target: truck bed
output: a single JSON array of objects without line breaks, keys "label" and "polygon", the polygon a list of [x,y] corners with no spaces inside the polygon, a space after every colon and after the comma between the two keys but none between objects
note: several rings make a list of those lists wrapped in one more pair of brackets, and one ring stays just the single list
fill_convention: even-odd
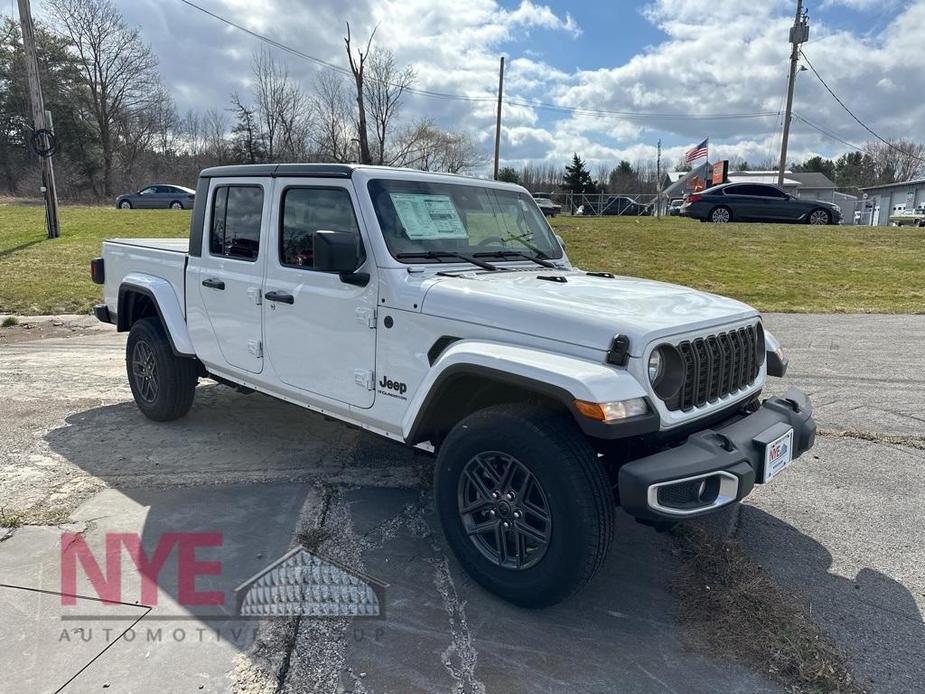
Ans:
[{"label": "truck bed", "polygon": [[185,273],[189,242],[187,238],[116,238],[104,241],[102,251],[105,263],[104,300],[113,316],[118,314],[118,296],[119,288],[127,276],[136,273],[165,280],[172,286],[180,306],[185,306]]}]

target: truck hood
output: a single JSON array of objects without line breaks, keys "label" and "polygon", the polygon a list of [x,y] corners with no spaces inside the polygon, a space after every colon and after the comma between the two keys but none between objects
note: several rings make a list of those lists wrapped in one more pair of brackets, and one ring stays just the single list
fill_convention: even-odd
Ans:
[{"label": "truck hood", "polygon": [[[608,350],[615,335],[621,334],[629,337],[631,354],[640,357],[644,346],[653,340],[675,334],[709,328],[757,316],[757,311],[746,304],[724,297],[672,284],[627,277],[611,278],[592,276],[580,271],[539,270],[486,273],[467,273],[451,277],[439,276],[426,293],[421,309],[423,313],[570,343],[594,349]],[[561,275],[565,282],[539,278]]]}]

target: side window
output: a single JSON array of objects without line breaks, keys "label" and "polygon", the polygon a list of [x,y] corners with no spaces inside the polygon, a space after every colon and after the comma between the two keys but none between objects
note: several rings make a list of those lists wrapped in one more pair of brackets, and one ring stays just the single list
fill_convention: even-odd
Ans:
[{"label": "side window", "polygon": [[263,202],[263,189],[258,186],[223,186],[216,189],[213,200],[209,249],[211,255],[228,257],[242,260],[253,261],[258,258]]},{"label": "side window", "polygon": [[279,248],[281,265],[311,269],[314,265],[313,248],[313,237],[315,232],[320,230],[353,232],[357,237],[360,245],[359,230],[350,195],[344,188],[289,188],[283,194]]},{"label": "side window", "polygon": [[139,192],[140,195],[148,195],[153,194],[156,192],[156,188],[152,186],[144,189],[140,191]]},{"label": "side window", "polygon": [[773,186],[769,186],[764,189],[763,195],[774,198],[781,199],[787,199],[787,194],[783,191]]}]

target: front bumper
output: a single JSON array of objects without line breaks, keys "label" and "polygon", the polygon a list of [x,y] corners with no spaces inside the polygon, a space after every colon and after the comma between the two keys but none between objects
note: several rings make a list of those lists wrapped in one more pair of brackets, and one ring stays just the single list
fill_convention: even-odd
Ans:
[{"label": "front bumper", "polygon": [[724,426],[704,430],[690,436],[684,444],[628,463],[621,468],[618,475],[619,501],[624,510],[642,520],[675,520],[708,514],[747,496],[762,476],[764,463],[764,443],[789,427],[793,429],[793,458],[795,459],[814,445],[816,429],[811,402],[803,392],[791,387],[783,397],[766,399],[756,412]]}]

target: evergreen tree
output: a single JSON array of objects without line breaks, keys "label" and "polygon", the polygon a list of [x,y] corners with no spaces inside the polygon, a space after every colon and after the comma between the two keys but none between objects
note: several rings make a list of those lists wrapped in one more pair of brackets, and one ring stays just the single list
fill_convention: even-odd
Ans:
[{"label": "evergreen tree", "polygon": [[597,192],[592,176],[579,156],[575,153],[571,164],[565,167],[565,174],[563,178],[563,185],[566,190],[574,194],[584,194]]},{"label": "evergreen tree", "polygon": [[516,170],[511,167],[503,167],[499,169],[497,180],[499,181],[517,184],[521,184],[520,178]]}]

